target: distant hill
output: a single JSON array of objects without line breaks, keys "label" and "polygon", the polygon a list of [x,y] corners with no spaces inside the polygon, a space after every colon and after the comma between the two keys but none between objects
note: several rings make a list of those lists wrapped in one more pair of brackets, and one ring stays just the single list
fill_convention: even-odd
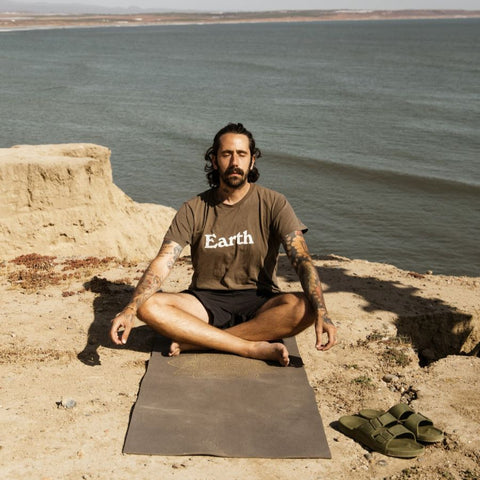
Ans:
[{"label": "distant hill", "polygon": [[[27,13],[46,14],[51,13],[82,14],[88,13],[97,14],[111,14],[118,13],[122,14],[135,13],[140,13],[148,11],[152,11],[152,9],[147,10],[133,6],[124,8],[120,7],[108,7],[91,4],[73,3],[63,3],[33,2],[18,2],[10,0],[0,0],[0,12],[12,12]],[[166,9],[157,8],[158,13]]]}]

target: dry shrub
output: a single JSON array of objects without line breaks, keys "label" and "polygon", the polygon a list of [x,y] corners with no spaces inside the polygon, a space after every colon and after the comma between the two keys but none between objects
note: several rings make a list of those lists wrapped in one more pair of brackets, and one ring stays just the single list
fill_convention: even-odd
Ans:
[{"label": "dry shrub", "polygon": [[56,257],[52,256],[45,256],[34,253],[23,255],[17,257],[10,261],[12,263],[25,266],[27,268],[35,270],[49,270],[53,268],[56,264]]},{"label": "dry shrub", "polygon": [[[31,253],[17,257],[9,262],[19,266],[19,268],[9,273],[7,278],[12,286],[21,288],[29,292],[36,291],[54,285],[74,280],[83,281],[91,277],[93,271],[106,268],[109,265],[118,261],[113,257],[108,257],[102,258],[94,257],[90,257],[74,259],[67,259],[61,262],[56,262],[57,257],[41,255],[36,253]],[[68,292],[62,296],[68,296]]]},{"label": "dry shrub", "polygon": [[67,259],[62,263],[64,266],[62,270],[64,271],[69,270],[80,269],[93,268],[97,268],[101,266],[106,266],[117,260],[113,257],[98,258],[96,257],[88,257],[83,259]]}]

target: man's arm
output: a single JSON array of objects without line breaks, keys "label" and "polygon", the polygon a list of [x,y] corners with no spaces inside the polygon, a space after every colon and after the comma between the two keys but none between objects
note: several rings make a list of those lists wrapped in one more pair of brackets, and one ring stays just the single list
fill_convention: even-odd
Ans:
[{"label": "man's arm", "polygon": [[[302,232],[300,231],[295,231],[283,237],[282,241],[286,252],[300,280],[304,292],[308,300],[314,309],[315,313],[316,349],[325,351],[329,349],[337,343],[337,337],[336,328],[328,316],[327,310],[325,305],[321,283],[318,274],[317,270],[314,265]],[[323,333],[327,334],[327,343],[322,346],[322,338]]]},{"label": "man's arm", "polygon": [[[125,344],[131,331],[138,308],[152,295],[158,291],[163,282],[167,277],[179,256],[182,250],[181,246],[175,242],[171,241],[164,241],[158,254],[145,271],[137,286],[129,303],[112,321],[110,336],[113,342],[118,345]],[[123,330],[122,334],[119,330]]]}]

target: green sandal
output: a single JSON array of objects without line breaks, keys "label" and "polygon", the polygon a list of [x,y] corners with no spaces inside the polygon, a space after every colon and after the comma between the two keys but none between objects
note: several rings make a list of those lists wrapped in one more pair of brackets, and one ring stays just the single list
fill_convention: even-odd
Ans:
[{"label": "green sandal", "polygon": [[403,458],[411,458],[416,457],[424,453],[424,447],[416,442],[413,433],[402,425],[398,421],[394,416],[389,413],[383,413],[382,415],[369,419],[358,415],[350,416],[343,416],[339,419],[339,423],[338,427],[341,432],[373,450],[389,456]]},{"label": "green sandal", "polygon": [[[423,443],[435,443],[443,440],[444,436],[443,432],[440,429],[436,428],[431,420],[423,415],[414,411],[411,407],[403,403],[400,403],[390,408],[388,411],[392,416],[404,425],[404,427],[413,432],[417,440]],[[359,412],[359,415],[367,419],[372,419],[384,414],[382,411],[370,409],[364,409]]]}]

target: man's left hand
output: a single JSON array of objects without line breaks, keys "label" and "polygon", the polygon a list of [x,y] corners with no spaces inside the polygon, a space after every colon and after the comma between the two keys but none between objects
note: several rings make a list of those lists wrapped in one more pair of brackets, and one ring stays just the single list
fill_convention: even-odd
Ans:
[{"label": "man's left hand", "polygon": [[[333,323],[327,315],[319,313],[316,322],[315,320],[316,343],[316,349],[322,351],[326,351],[333,347],[333,346],[337,344],[337,329]],[[327,333],[327,343],[322,344],[323,333]]]}]

